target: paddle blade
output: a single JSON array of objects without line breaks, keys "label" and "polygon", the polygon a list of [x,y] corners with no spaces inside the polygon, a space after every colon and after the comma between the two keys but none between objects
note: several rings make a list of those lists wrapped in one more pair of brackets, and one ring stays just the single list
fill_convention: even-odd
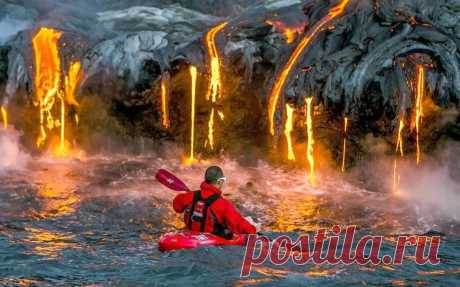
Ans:
[{"label": "paddle blade", "polygon": [[162,169],[159,169],[156,174],[155,176],[158,181],[162,184],[171,189],[177,191],[190,191],[190,189],[179,179],[171,173],[166,170]]}]

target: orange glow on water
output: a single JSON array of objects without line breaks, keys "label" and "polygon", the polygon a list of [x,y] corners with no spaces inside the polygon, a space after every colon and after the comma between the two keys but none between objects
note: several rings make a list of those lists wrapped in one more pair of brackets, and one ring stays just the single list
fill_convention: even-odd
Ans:
[{"label": "orange glow on water", "polygon": [[53,129],[57,124],[54,119],[52,113],[52,109],[56,100],[56,96],[59,92],[59,87],[61,79],[61,63],[57,45],[62,33],[50,28],[41,28],[34,37],[32,41],[35,61],[35,75],[34,80],[36,100],[39,107],[40,115],[40,132],[36,142],[37,147],[40,147],[45,141],[47,136],[46,129]]},{"label": "orange glow on water", "polygon": [[194,66],[190,66],[191,86],[191,121],[190,142],[190,152],[189,161],[191,164],[194,160],[194,145],[195,123],[195,108],[196,94],[197,72],[197,68]]},{"label": "orange glow on water", "polygon": [[306,114],[307,136],[307,159],[309,166],[309,176],[308,176],[310,184],[314,186],[315,184],[315,163],[313,151],[314,151],[314,146],[313,123],[313,117],[312,102],[313,98],[311,97],[306,99]]},{"label": "orange glow on water", "polygon": [[3,125],[5,129],[8,127],[8,116],[7,111],[5,107],[1,106],[1,110]]},{"label": "orange glow on water", "polygon": [[275,135],[275,128],[274,119],[276,110],[278,105],[278,101],[282,91],[283,90],[288,77],[291,71],[294,67],[305,49],[324,27],[332,20],[344,12],[344,10],[349,1],[350,0],[342,0],[339,4],[331,9],[328,14],[312,27],[300,42],[294,50],[285,66],[282,68],[280,73],[275,80],[274,84],[269,100],[268,112],[269,118],[269,126],[271,135]]},{"label": "orange glow on water", "polygon": [[168,94],[167,79],[164,78],[166,77],[162,77],[161,80],[161,94],[162,114],[162,124],[164,128],[169,128],[170,126],[169,116],[168,107]]},{"label": "orange glow on water", "polygon": [[349,121],[347,117],[345,117],[344,120],[344,132],[343,145],[342,158],[342,162],[341,169],[342,173],[345,172],[346,160],[347,145],[347,141],[348,123]]},{"label": "orange glow on water", "polygon": [[425,92],[425,68],[421,65],[417,65],[417,78],[416,101],[415,118],[416,134],[416,157],[417,165],[420,164],[421,160],[420,135],[420,130],[422,122],[423,114],[423,107],[422,103]]},{"label": "orange glow on water", "polygon": [[295,161],[295,155],[293,150],[292,141],[293,120],[293,116],[294,108],[292,107],[288,104],[286,104],[286,115],[287,117],[285,125],[285,134],[287,143],[288,155],[288,160],[293,161]]}]

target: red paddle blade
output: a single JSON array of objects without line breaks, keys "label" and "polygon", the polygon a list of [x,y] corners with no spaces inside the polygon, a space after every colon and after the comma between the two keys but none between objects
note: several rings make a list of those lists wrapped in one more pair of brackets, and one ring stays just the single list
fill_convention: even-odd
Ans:
[{"label": "red paddle blade", "polygon": [[190,191],[190,189],[179,179],[171,173],[166,170],[162,169],[159,169],[156,174],[155,176],[158,181],[162,184],[171,189],[177,191]]}]

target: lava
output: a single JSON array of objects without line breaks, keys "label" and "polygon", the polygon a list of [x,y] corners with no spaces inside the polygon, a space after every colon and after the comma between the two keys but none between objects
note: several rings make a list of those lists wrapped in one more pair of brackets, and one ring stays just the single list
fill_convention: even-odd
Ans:
[{"label": "lava", "polygon": [[397,141],[395,149],[396,156],[394,160],[393,173],[393,190],[394,192],[398,192],[398,188],[400,180],[400,176],[398,170],[398,150],[402,158],[404,156],[404,152],[403,141],[402,133],[405,127],[404,121],[401,119],[399,122],[399,126],[398,130]]},{"label": "lava", "polygon": [[314,157],[313,153],[314,149],[314,145],[313,124],[313,119],[312,102],[313,98],[311,97],[306,99],[306,114],[307,136],[307,159],[309,166],[309,180],[310,184],[314,186],[315,184]]},{"label": "lava", "polygon": [[66,102],[70,104],[71,105],[77,106],[79,105],[77,101],[75,99],[75,92],[82,77],[83,76],[81,68],[81,63],[77,61],[72,63],[71,64],[68,73],[68,74],[65,78],[65,96]]},{"label": "lava", "polygon": [[189,161],[192,162],[194,161],[194,143],[195,123],[195,110],[196,92],[197,72],[197,68],[194,66],[190,66],[191,86],[191,123],[190,142],[191,140],[190,147],[190,154]]},{"label": "lava", "polygon": [[62,33],[50,28],[41,28],[34,37],[32,41],[35,61],[35,75],[34,79],[36,99],[40,112],[40,133],[36,143],[39,148],[45,141],[47,136],[45,128],[45,124],[47,129],[53,129],[57,124],[54,119],[52,113],[52,109],[56,100],[55,97],[59,92],[59,87],[61,79],[61,63],[57,45]]},{"label": "lava", "polygon": [[6,111],[5,107],[1,106],[1,111],[3,123],[3,125],[5,129],[8,127],[8,118],[7,109]]},{"label": "lava", "polygon": [[348,123],[349,121],[347,117],[344,117],[344,132],[343,145],[342,158],[342,162],[341,169],[342,173],[345,172],[346,160],[346,155],[347,149],[346,151],[347,145],[347,141]]},{"label": "lava", "polygon": [[[211,29],[206,33],[205,40],[205,44],[208,52],[209,58],[209,65],[210,79],[206,96],[206,100],[211,100],[213,105],[222,94],[222,84],[221,73],[220,68],[221,62],[218,50],[216,44],[216,38],[217,34],[225,28],[228,24],[228,22],[224,22],[217,25]],[[213,149],[214,147],[213,133],[214,131],[214,107],[212,109],[209,122],[208,139],[210,148]]]},{"label": "lava", "polygon": [[421,160],[420,135],[420,129],[422,122],[423,112],[423,108],[422,103],[425,92],[425,68],[421,65],[417,65],[417,78],[416,101],[415,123],[416,129],[416,157],[417,165],[420,164]]},{"label": "lava", "polygon": [[214,132],[213,128],[214,124],[214,106],[211,111],[210,118],[208,124],[208,128],[209,130],[208,135],[208,139],[207,143],[212,151],[213,148],[214,150],[214,138],[213,136]]},{"label": "lava", "polygon": [[304,37],[294,50],[285,66],[282,69],[275,81],[269,100],[268,115],[269,113],[269,123],[270,131],[271,135],[275,135],[275,127],[274,120],[276,109],[278,105],[278,100],[292,69],[294,68],[299,58],[302,54],[305,49],[312,41],[323,28],[332,20],[343,13],[347,4],[348,4],[349,0],[342,0],[339,4],[332,8],[326,16],[322,18],[319,22],[314,25]]},{"label": "lava", "polygon": [[168,82],[167,78],[164,76],[162,76],[161,81],[161,94],[162,114],[162,124],[164,128],[169,128],[170,126],[169,116],[168,107],[168,85],[167,87]]},{"label": "lava", "polygon": [[305,22],[301,25],[297,26],[291,26],[293,27],[288,26],[284,23],[281,21],[275,21],[267,20],[264,22],[272,26],[278,31],[284,34],[286,41],[287,44],[290,44],[294,42],[297,36],[301,34],[305,28]]},{"label": "lava", "polygon": [[285,134],[287,143],[288,155],[288,160],[293,161],[295,160],[295,155],[293,150],[291,134],[293,129],[293,116],[294,108],[293,108],[288,104],[286,104],[286,113],[287,117],[285,125]]}]

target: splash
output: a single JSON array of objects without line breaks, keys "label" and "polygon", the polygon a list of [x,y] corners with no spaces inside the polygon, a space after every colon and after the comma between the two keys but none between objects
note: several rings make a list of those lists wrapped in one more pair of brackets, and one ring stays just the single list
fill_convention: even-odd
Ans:
[{"label": "splash", "polygon": [[286,104],[286,113],[287,117],[285,125],[285,134],[287,143],[288,153],[288,160],[293,161],[295,161],[295,155],[293,150],[292,141],[292,135],[291,135],[293,128],[293,116],[294,108],[292,107],[288,104]]},{"label": "splash", "polygon": [[161,82],[161,94],[162,114],[162,124],[164,128],[169,128],[170,126],[169,116],[168,107],[168,81],[167,77],[163,76],[162,75]]},{"label": "splash", "polygon": [[422,122],[423,112],[423,108],[422,104],[425,91],[425,68],[421,65],[417,65],[417,78],[416,101],[415,123],[416,129],[416,157],[417,165],[419,165],[421,161],[420,135],[420,130]]},{"label": "splash", "polygon": [[8,116],[7,111],[5,107],[1,106],[1,110],[3,125],[4,129],[7,129],[8,125]]},{"label": "splash", "polygon": [[346,163],[347,145],[347,141],[348,123],[349,121],[347,117],[344,117],[344,132],[343,145],[342,158],[342,162],[341,169],[342,173],[344,173],[346,168]]},{"label": "splash", "polygon": [[304,37],[294,50],[285,66],[282,68],[281,72],[277,77],[274,83],[271,94],[269,100],[268,115],[269,113],[269,123],[270,131],[271,135],[275,136],[275,127],[274,120],[275,114],[278,104],[278,100],[292,69],[294,68],[299,58],[302,54],[305,49],[315,38],[328,23],[335,18],[343,13],[347,4],[348,4],[349,0],[342,0],[339,4],[331,9],[328,14],[324,17],[316,24],[309,31]]},{"label": "splash", "polygon": [[310,184],[314,186],[315,184],[315,170],[314,168],[315,164],[313,150],[314,152],[314,146],[313,123],[313,119],[312,102],[313,98],[311,97],[306,99],[306,114],[307,136],[307,161],[309,165],[309,176],[308,176]]},{"label": "splash", "polygon": [[191,164],[194,160],[194,145],[195,123],[195,110],[196,92],[197,72],[197,68],[194,66],[190,66],[191,86],[191,122],[190,143],[190,153],[189,160],[188,160]]},{"label": "splash", "polygon": [[[206,96],[206,100],[211,100],[212,104],[215,104],[217,100],[222,94],[222,86],[221,73],[220,68],[221,62],[218,50],[216,44],[216,38],[217,34],[225,28],[228,24],[228,22],[224,22],[217,25],[211,29],[206,33],[205,40],[205,44],[208,52],[209,58],[209,65],[210,79]],[[213,150],[214,148],[214,107],[212,109],[208,125],[208,141],[210,149]]]},{"label": "splash", "polygon": [[393,190],[395,193],[399,193],[400,175],[398,169],[398,151],[399,153],[401,158],[404,157],[404,147],[403,138],[402,134],[405,127],[404,121],[402,118],[399,122],[399,126],[398,130],[397,141],[395,149],[396,156],[394,160],[393,169]]},{"label": "splash", "polygon": [[61,64],[57,44],[63,33],[50,28],[41,28],[34,37],[32,41],[35,61],[35,74],[34,81],[36,98],[40,113],[40,131],[36,143],[37,147],[42,146],[47,137],[46,128],[50,130],[59,124],[54,118],[52,114],[52,109],[56,100],[56,96],[59,92],[59,87],[61,79],[61,72],[60,74]]}]

